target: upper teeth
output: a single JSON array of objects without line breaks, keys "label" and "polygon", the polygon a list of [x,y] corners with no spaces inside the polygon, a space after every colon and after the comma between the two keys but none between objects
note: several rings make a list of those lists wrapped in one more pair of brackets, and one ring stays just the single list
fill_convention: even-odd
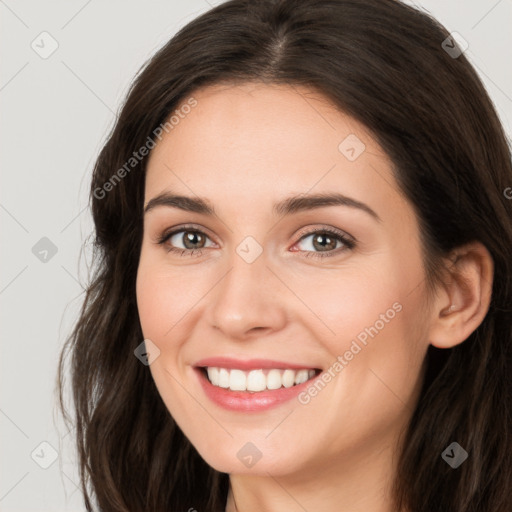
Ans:
[{"label": "upper teeth", "polygon": [[213,367],[207,367],[208,378],[213,385],[235,391],[251,391],[255,392],[267,389],[272,390],[278,389],[283,386],[287,388],[300,384],[315,376],[316,372],[314,369],[302,369],[298,370],[288,369],[284,370],[276,369],[265,370],[261,369],[253,370],[247,372],[237,369],[229,369]]}]

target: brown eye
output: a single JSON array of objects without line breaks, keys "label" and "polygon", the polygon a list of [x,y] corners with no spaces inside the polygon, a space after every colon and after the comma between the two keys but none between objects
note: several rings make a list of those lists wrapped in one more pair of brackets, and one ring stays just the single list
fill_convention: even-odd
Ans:
[{"label": "brown eye", "polygon": [[173,231],[167,234],[164,234],[159,238],[158,243],[165,246],[169,252],[179,251],[183,255],[187,253],[191,255],[197,250],[200,254],[200,250],[209,246],[206,245],[209,238],[206,234],[199,230],[186,228],[181,228],[181,229]]},{"label": "brown eye", "polygon": [[178,232],[178,236],[180,233],[184,233],[184,235],[180,235],[182,236],[177,239],[181,241],[186,249],[195,249],[203,247],[205,242],[205,237],[197,231],[184,231]]},{"label": "brown eye", "polygon": [[[310,257],[324,257],[333,256],[355,247],[355,242],[340,232],[338,232],[328,229],[323,229],[321,230],[317,230],[302,236],[297,245],[300,251],[306,252],[305,256]],[[307,243],[303,241],[310,239]],[[302,248],[300,248],[300,244],[302,244]]]},{"label": "brown eye", "polygon": [[319,250],[324,250],[322,249],[330,250],[334,250],[337,244],[337,240],[333,237],[327,234],[316,234],[313,238],[313,247]]}]

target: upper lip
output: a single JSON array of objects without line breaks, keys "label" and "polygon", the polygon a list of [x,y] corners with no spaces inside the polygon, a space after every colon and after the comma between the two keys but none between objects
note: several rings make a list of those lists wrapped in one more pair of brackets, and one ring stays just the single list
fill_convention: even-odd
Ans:
[{"label": "upper lip", "polygon": [[309,365],[298,364],[280,361],[265,359],[259,359],[241,360],[229,357],[211,357],[197,361],[194,366],[201,367],[218,367],[228,369],[238,369],[247,371],[257,369],[316,369],[317,367]]}]

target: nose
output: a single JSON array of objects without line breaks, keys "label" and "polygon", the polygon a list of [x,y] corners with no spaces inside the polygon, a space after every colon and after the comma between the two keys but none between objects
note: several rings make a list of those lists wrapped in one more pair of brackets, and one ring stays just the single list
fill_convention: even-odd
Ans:
[{"label": "nose", "polygon": [[286,289],[273,272],[268,266],[264,251],[255,261],[248,263],[235,252],[230,260],[231,267],[211,293],[209,313],[211,326],[221,331],[224,337],[235,340],[247,340],[252,337],[274,332],[283,328],[286,322],[286,304],[287,298]]}]

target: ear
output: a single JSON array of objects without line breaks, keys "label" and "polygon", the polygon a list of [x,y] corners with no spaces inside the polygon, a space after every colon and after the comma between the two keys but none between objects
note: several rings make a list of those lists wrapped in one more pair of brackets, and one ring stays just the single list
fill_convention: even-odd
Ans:
[{"label": "ear", "polygon": [[448,260],[447,272],[448,276],[444,283],[439,289],[431,313],[429,333],[429,343],[438,348],[450,348],[463,342],[476,330],[483,320],[489,308],[491,298],[494,269],[493,259],[486,247],[479,242],[473,242],[453,250]]}]

